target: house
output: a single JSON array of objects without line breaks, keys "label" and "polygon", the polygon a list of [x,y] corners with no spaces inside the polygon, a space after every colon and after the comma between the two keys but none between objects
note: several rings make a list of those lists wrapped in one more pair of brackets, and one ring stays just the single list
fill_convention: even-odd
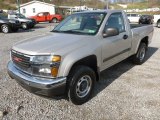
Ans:
[{"label": "house", "polygon": [[55,14],[55,5],[47,3],[34,0],[35,1],[33,1],[23,4],[20,5],[20,10],[21,14],[22,14],[28,17],[29,16],[33,16],[40,12],[49,12],[51,14]]}]

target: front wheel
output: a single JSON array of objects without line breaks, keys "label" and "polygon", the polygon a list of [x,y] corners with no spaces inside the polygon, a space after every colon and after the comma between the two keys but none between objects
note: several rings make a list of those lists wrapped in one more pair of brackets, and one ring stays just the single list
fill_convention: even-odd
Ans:
[{"label": "front wheel", "polygon": [[10,28],[7,24],[3,24],[1,27],[1,31],[4,33],[9,33],[10,32]]},{"label": "front wheel", "polygon": [[69,81],[67,82],[69,82],[68,91],[68,96],[70,101],[75,104],[80,105],[88,101],[91,96],[94,86],[95,81],[96,79],[95,72],[90,68],[86,66],[77,66],[74,70],[73,72],[73,69],[69,77]]},{"label": "front wheel", "polygon": [[133,63],[138,65],[142,65],[140,64],[144,63],[146,54],[147,46],[146,44],[142,42],[140,45],[138,50],[136,54],[134,55],[133,56]]}]

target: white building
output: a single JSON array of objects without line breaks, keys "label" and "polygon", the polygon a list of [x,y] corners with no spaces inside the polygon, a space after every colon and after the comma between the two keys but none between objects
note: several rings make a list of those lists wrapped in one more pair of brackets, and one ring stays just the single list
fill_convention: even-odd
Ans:
[{"label": "white building", "polygon": [[35,1],[33,1],[23,4],[20,5],[20,11],[23,15],[28,16],[33,16],[40,12],[49,12],[51,14],[55,14],[55,5],[47,3],[34,0]]}]

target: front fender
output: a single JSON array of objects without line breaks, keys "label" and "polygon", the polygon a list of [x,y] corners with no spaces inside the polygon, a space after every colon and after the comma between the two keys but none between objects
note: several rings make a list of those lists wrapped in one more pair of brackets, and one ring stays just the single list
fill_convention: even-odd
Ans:
[{"label": "front fender", "polygon": [[62,61],[60,66],[58,75],[59,77],[64,76],[68,76],[69,73],[71,69],[74,64],[75,63],[80,60],[91,55],[95,55],[97,58],[97,66],[99,67],[101,64],[101,56],[100,52],[101,54],[101,49],[99,48],[95,49],[95,50],[90,47],[85,47],[87,48],[83,48],[75,51],[68,54],[64,57],[62,57]]}]

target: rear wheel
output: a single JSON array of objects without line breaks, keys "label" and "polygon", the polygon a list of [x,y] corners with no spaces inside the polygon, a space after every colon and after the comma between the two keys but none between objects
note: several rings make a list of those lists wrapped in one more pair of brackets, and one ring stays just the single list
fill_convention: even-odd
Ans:
[{"label": "rear wheel", "polygon": [[53,18],[52,21],[53,23],[57,23],[58,19],[57,21],[57,18]]},{"label": "rear wheel", "polygon": [[10,28],[7,24],[3,24],[1,27],[1,31],[4,33],[9,33],[10,32]]},{"label": "rear wheel", "polygon": [[27,23],[22,23],[22,29],[24,29],[24,30],[28,29],[28,27]]},{"label": "rear wheel", "polygon": [[91,96],[94,86],[95,81],[96,79],[95,72],[90,68],[86,66],[78,66],[76,67],[75,67],[74,71],[72,70],[68,80],[69,80],[68,93],[69,100],[73,103],[79,105],[84,103],[88,101]]},{"label": "rear wheel", "polygon": [[139,47],[138,51],[137,52],[133,57],[133,63],[139,65],[143,63],[144,63],[146,54],[147,46],[146,44],[142,42]]}]

